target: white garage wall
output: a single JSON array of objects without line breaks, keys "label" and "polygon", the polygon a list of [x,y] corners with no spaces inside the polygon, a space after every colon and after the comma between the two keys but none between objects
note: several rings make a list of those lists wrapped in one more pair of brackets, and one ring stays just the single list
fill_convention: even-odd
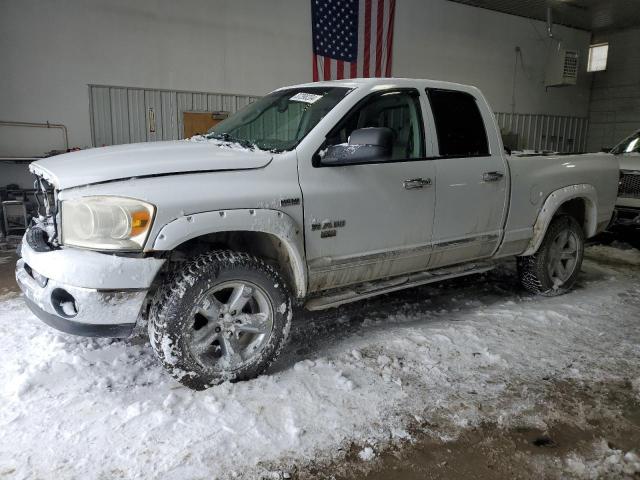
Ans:
[{"label": "white garage wall", "polygon": [[580,56],[578,86],[544,89],[544,78],[547,59],[558,43],[546,37],[546,23],[446,1],[399,0],[396,22],[396,40],[394,72],[401,75],[423,77],[469,83],[478,86],[488,98],[495,112],[511,112],[512,85],[514,72],[515,47],[520,46],[522,53],[516,75],[516,112],[577,116],[586,116],[591,80],[586,72],[586,58],[590,36],[588,32],[557,26],[553,28],[554,34],[566,49],[578,49]]},{"label": "white garage wall", "polygon": [[[167,0],[22,0],[18,1],[0,0],[0,119],[38,122],[49,121],[68,125],[70,146],[90,147],[88,84],[114,85],[260,95],[284,84],[311,81],[310,1],[306,0],[183,0],[179,2]],[[517,71],[516,112],[586,116],[589,99],[589,80],[584,70],[589,33],[557,26],[556,33],[568,48],[579,48],[582,59],[578,86],[546,91],[543,84],[545,62],[553,44],[546,38],[543,23],[441,0],[397,0],[394,74],[456,81],[474,84],[483,89],[496,111],[511,111],[513,68],[516,46],[521,47],[524,63]],[[30,155],[61,147],[61,143],[37,131],[22,131],[0,127],[0,155]]]}]

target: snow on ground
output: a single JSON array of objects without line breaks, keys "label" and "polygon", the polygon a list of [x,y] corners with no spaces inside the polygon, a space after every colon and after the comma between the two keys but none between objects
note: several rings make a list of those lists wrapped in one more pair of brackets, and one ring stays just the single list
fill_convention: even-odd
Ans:
[{"label": "snow on ground", "polygon": [[[286,472],[292,462],[338,458],[353,442],[362,461],[371,461],[388,442],[407,440],[412,425],[443,439],[454,438],[460,430],[489,420],[505,427],[523,425],[545,428],[534,410],[545,392],[532,387],[552,380],[595,381],[628,380],[640,383],[640,251],[608,247],[590,247],[577,290],[562,297],[544,298],[527,295],[518,288],[511,264],[485,275],[405,291],[320,314],[304,313],[298,318],[290,347],[272,373],[252,381],[221,385],[202,392],[189,391],[164,374],[145,343],[88,339],[60,334],[34,319],[17,296],[0,298],[0,477],[19,478],[256,478],[258,474]],[[567,459],[565,469],[591,471],[597,468],[576,457]],[[637,457],[615,460],[626,469],[634,468]]]},{"label": "snow on ground", "polygon": [[567,472],[581,478],[587,478],[595,480],[605,478],[631,478],[640,472],[640,457],[636,454],[632,452],[624,452],[617,449],[613,449],[604,441],[599,441],[595,446],[594,450],[596,459],[586,459],[581,456],[574,453],[567,456],[564,462],[565,466]]},{"label": "snow on ground", "polygon": [[630,266],[640,266],[640,255],[638,250],[625,243],[617,242],[613,242],[611,246],[601,245],[597,245],[590,247],[589,252],[591,256],[596,258],[600,257],[605,259],[610,262],[618,262]]}]

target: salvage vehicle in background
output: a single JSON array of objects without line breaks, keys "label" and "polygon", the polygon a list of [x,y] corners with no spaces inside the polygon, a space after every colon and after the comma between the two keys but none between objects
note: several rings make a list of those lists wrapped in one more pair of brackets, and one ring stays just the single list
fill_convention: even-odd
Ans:
[{"label": "salvage vehicle in background", "polygon": [[296,303],[310,310],[323,309],[417,285],[487,271],[500,259],[517,256],[520,281],[530,292],[550,296],[564,293],[574,285],[583,259],[585,241],[608,226],[616,200],[619,170],[613,154],[562,156],[507,156],[492,111],[480,91],[474,87],[438,81],[384,78],[323,82],[280,88],[215,126],[209,134],[188,140],[98,148],[38,161],[30,166],[42,191],[43,216],[26,232],[15,274],[31,310],[43,321],[63,331],[83,335],[124,337],[146,325],[153,349],[168,371],[182,383],[197,390],[227,380],[249,379],[265,371],[286,344]]},{"label": "salvage vehicle in background", "polygon": [[640,129],[626,138],[615,147],[611,152],[618,157],[620,168],[620,175],[618,197],[615,208],[614,225],[626,227],[640,227]]}]

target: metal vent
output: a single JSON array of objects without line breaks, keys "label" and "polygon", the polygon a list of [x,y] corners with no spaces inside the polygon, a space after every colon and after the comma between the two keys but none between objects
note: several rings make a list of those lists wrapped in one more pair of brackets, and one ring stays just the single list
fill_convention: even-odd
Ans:
[{"label": "metal vent", "polygon": [[577,78],[578,62],[578,56],[577,52],[571,51],[567,51],[565,55],[564,60],[563,77],[566,79],[570,78],[575,79]]},{"label": "metal vent", "polygon": [[618,196],[628,198],[640,198],[640,174],[622,173],[620,181],[619,186]]},{"label": "metal vent", "polygon": [[560,86],[575,85],[577,81],[578,69],[578,52],[574,50],[568,50],[562,48],[556,49],[550,54],[546,70],[545,87],[555,87]]}]

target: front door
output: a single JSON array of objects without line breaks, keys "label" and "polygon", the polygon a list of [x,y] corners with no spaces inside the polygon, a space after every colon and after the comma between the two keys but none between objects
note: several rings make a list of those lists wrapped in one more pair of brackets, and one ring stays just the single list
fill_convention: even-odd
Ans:
[{"label": "front door", "polygon": [[429,89],[428,95],[437,133],[439,155],[434,163],[438,180],[436,187],[437,204],[435,211],[433,242],[434,248],[429,267],[434,268],[486,257],[492,255],[500,242],[506,208],[508,173],[502,153],[497,145],[492,145],[493,153],[490,147],[485,126],[493,120],[485,102],[480,103],[474,95],[463,91]]},{"label": "front door", "polygon": [[352,130],[367,127],[387,127],[393,131],[393,146],[391,159],[359,165],[312,167],[310,160],[304,159],[299,173],[304,199],[306,256],[308,261],[310,291],[357,283],[425,269],[428,263],[435,201],[435,164],[425,159],[425,142],[424,127],[419,91],[411,89],[372,94],[359,103],[327,136],[326,146],[347,142]]}]

